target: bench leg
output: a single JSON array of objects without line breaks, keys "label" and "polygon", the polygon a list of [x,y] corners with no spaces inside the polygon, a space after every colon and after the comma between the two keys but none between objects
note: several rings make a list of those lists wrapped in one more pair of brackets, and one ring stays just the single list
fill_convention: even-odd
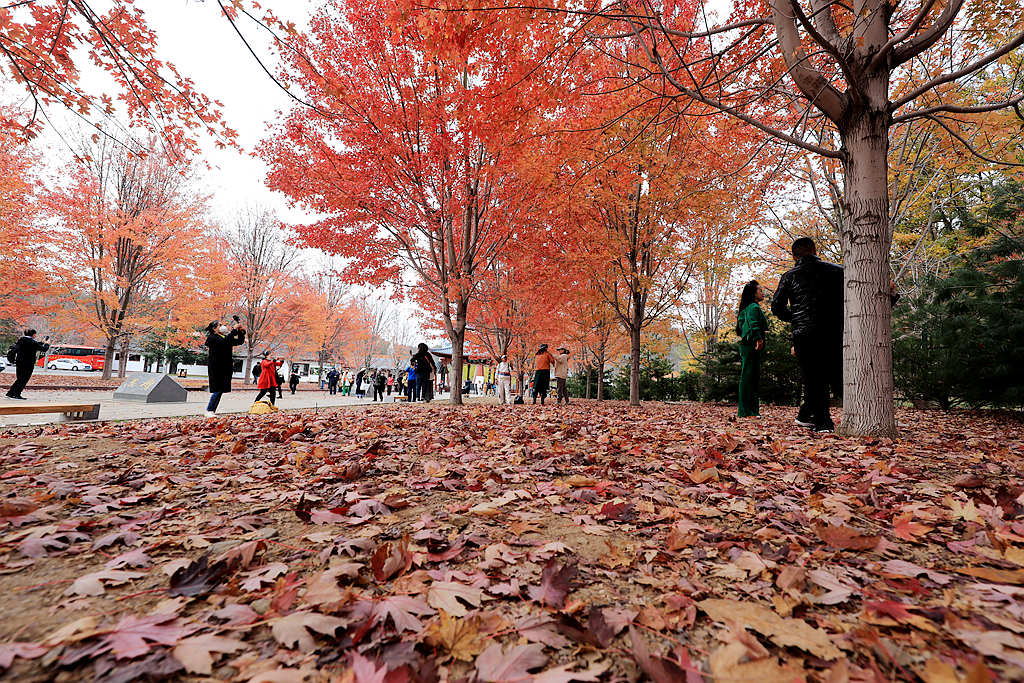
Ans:
[{"label": "bench leg", "polygon": [[95,404],[91,410],[64,414],[64,421],[74,422],[79,421],[87,421],[96,420],[99,418],[100,404]]}]

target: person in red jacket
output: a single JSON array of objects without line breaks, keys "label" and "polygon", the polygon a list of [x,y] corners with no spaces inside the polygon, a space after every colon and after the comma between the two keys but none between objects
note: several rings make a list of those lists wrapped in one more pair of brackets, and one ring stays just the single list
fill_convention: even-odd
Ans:
[{"label": "person in red jacket", "polygon": [[269,351],[264,351],[260,363],[260,372],[257,384],[257,388],[260,390],[254,401],[259,401],[264,395],[268,395],[272,405],[274,405],[278,387],[278,369],[282,366],[284,362],[282,358],[269,358]]}]

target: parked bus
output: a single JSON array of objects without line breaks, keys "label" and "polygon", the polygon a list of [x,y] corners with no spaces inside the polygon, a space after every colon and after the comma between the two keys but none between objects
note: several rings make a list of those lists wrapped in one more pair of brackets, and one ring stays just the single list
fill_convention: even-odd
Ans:
[{"label": "parked bus", "polygon": [[102,370],[104,367],[104,350],[92,347],[74,346],[65,345],[61,346],[53,345],[50,349],[48,353],[41,356],[37,362],[38,367],[43,367],[45,362],[61,359],[66,359],[88,364],[94,370]]}]

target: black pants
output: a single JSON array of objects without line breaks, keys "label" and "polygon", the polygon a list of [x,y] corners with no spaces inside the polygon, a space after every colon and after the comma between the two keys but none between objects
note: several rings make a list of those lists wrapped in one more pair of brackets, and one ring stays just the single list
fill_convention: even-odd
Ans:
[{"label": "black pants", "polygon": [[337,392],[338,386],[337,382],[329,381],[328,386],[330,395],[335,395]]},{"label": "black pants", "polygon": [[20,397],[23,390],[32,376],[35,365],[25,367],[17,367],[16,372],[16,378],[7,392],[7,396],[14,397]]},{"label": "black pants", "polygon": [[835,428],[831,417],[829,401],[830,390],[840,396],[842,389],[842,350],[841,343],[832,338],[808,335],[794,338],[794,349],[801,372],[803,388],[803,402],[799,415],[800,420],[813,423],[816,428]]},{"label": "black pants", "polygon": [[556,378],[556,395],[558,404],[562,404],[563,399],[566,404],[570,403],[567,391],[567,380],[563,378]]},{"label": "black pants", "polygon": [[536,403],[537,397],[540,397],[542,406],[548,393],[550,381],[550,370],[544,369],[546,370],[536,370],[534,380],[534,393],[533,402]]},{"label": "black pants", "polygon": [[291,382],[290,387],[291,394],[295,395],[297,388],[298,384],[296,383],[292,383]]},{"label": "black pants", "polygon": [[259,401],[264,395],[268,395],[272,405],[275,405],[276,396],[277,392],[277,387],[272,387],[268,389],[264,389],[260,390],[253,402]]},{"label": "black pants", "polygon": [[374,384],[374,394],[373,399],[375,402],[379,400],[383,401],[384,395],[383,388],[382,388]]}]

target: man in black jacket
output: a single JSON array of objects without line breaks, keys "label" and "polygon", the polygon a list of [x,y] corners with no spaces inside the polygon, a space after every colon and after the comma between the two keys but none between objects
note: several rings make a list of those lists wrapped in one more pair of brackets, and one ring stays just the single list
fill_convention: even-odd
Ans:
[{"label": "man in black jacket", "polygon": [[796,266],[782,276],[771,306],[773,314],[781,320],[791,323],[793,344],[802,377],[804,401],[796,421],[799,425],[812,428],[817,432],[832,432],[834,427],[829,408],[829,387],[835,395],[841,395],[842,387],[843,296],[844,275],[842,267],[819,259],[812,239],[804,237],[793,242],[792,251]]},{"label": "man in black jacket", "polygon": [[6,395],[8,398],[25,400],[21,394],[33,373],[37,359],[37,352],[45,353],[49,348],[47,336],[42,343],[35,340],[36,330],[32,329],[27,329],[24,336],[15,343],[16,353],[16,379],[9,389]]}]

